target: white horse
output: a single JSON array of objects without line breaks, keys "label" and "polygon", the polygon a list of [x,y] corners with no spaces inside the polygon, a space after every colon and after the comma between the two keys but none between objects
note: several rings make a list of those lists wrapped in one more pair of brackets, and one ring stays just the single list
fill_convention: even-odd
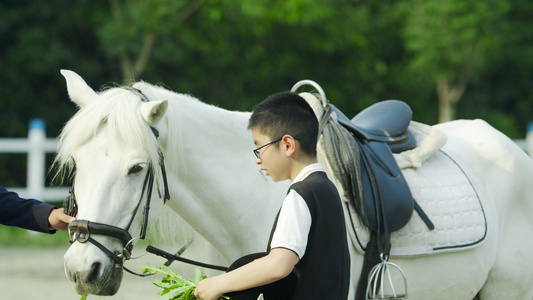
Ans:
[{"label": "white horse", "polygon": [[[273,184],[254,164],[253,144],[247,124],[250,113],[229,111],[205,104],[187,95],[180,94],[143,82],[132,84],[135,89],[118,87],[96,93],[74,72],[63,70],[70,97],[80,108],[63,129],[56,164],[63,170],[75,170],[74,189],[79,208],[77,218],[127,229],[134,238],[143,227],[143,214],[134,208],[140,204],[141,210],[146,200],[142,185],[150,173],[154,174],[149,227],[160,215],[165,203],[162,196],[165,186],[160,165],[160,149],[164,156],[171,198],[166,204],[217,250],[201,259],[206,262],[227,265],[240,256],[265,250],[275,215],[288,187],[289,182]],[[482,244],[467,250],[414,257],[405,256],[391,257],[392,261],[403,268],[409,284],[409,299],[473,299],[477,294],[480,299],[533,299],[533,258],[529,255],[533,245],[533,183],[533,162],[509,139],[482,121],[456,121],[437,126],[448,136],[447,147],[457,154],[455,158],[480,192],[488,230]],[[119,289],[122,273],[119,263],[94,244],[76,241],[64,255],[66,276],[74,283],[79,294],[113,295]],[[352,300],[362,266],[363,256],[350,241],[351,251]],[[93,239],[121,258],[124,245],[119,239],[104,235],[92,235]],[[319,145],[319,159],[323,160],[323,147]],[[179,232],[177,228],[162,228],[167,232]],[[151,127],[157,128],[158,137],[152,132]]]}]

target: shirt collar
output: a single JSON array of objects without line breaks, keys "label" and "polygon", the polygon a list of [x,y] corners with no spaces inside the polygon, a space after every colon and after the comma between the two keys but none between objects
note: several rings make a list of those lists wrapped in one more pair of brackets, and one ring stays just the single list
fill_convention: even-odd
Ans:
[{"label": "shirt collar", "polygon": [[309,175],[317,171],[321,171],[324,172],[324,170],[321,164],[319,163],[313,163],[315,164],[311,164],[303,168],[301,172],[296,176],[294,181],[292,182],[298,182],[303,180]]}]

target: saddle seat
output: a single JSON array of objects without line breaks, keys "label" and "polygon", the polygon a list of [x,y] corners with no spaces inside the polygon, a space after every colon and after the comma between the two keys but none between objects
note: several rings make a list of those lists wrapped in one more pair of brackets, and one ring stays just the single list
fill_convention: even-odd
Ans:
[{"label": "saddle seat", "polygon": [[416,148],[416,141],[414,135],[407,129],[412,119],[412,112],[410,108],[406,103],[396,100],[386,100],[375,104],[365,109],[350,120],[341,113],[337,113],[339,123],[356,135],[366,140],[383,142],[387,144],[393,153],[398,153]]}]

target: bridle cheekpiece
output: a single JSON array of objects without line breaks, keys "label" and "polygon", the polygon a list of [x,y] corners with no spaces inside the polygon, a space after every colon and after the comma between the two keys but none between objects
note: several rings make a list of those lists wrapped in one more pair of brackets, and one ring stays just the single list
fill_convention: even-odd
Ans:
[{"label": "bridle cheekpiece", "polygon": [[[146,238],[146,233],[148,225],[149,213],[154,181],[154,174],[151,164],[147,172],[139,199],[126,228],[121,228],[116,226],[95,222],[88,220],[81,220],[77,219],[71,222],[68,227],[70,243],[78,242],[83,243],[90,242],[101,250],[108,256],[127,271],[137,275],[142,275],[131,271],[123,266],[124,261],[130,259],[139,257],[145,254],[135,257],[131,257],[134,241],[141,239],[147,239],[150,245],[150,240]],[[115,253],[94,239],[91,235],[101,235],[115,238],[121,241],[122,247],[122,253]],[[147,198],[143,210],[143,219],[139,236],[132,238],[129,229],[143,201],[143,198]],[[163,152],[159,146],[159,163],[162,175],[164,190],[163,196],[158,189],[160,199],[163,198],[164,204],[170,197],[166,173]],[[63,206],[65,213],[76,218],[78,208],[73,184],[70,194],[64,201]],[[144,103],[149,101],[141,91],[132,87],[123,87],[138,95]],[[157,139],[159,136],[159,131],[152,126],[151,129]]]}]

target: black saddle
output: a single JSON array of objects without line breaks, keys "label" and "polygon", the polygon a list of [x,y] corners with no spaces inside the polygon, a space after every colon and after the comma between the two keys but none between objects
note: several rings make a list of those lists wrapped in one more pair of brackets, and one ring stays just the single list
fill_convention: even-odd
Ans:
[{"label": "black saddle", "polygon": [[[392,232],[401,228],[410,220],[414,206],[412,197],[408,186],[392,154],[392,147],[398,152],[415,147],[416,141],[407,129],[412,115],[410,108],[403,102],[391,100],[378,103],[362,111],[351,121],[339,110],[334,106],[330,104],[332,115],[336,115],[337,121],[352,134],[355,141],[360,150],[359,154],[360,158],[357,167],[359,175],[350,178],[358,181],[360,199],[355,195],[351,201],[358,201],[354,204],[365,226],[373,230]],[[340,149],[340,151],[352,151],[352,149]]]},{"label": "black saddle", "polygon": [[[396,100],[387,100],[373,105],[362,111],[351,120],[346,117],[338,108],[329,103],[321,122],[321,126],[325,139],[327,130],[324,130],[328,118],[332,118],[331,126],[341,125],[344,129],[336,128],[329,130],[336,133],[336,142],[341,145],[333,151],[342,153],[328,157],[331,164],[343,164],[343,168],[336,171],[336,175],[343,184],[350,200],[354,205],[364,225],[373,231],[383,234],[388,237],[388,234],[401,228],[409,222],[415,208],[431,229],[433,225],[413,199],[409,188],[392,154],[415,148],[416,140],[408,128],[412,115],[412,111],[406,103]],[[384,238],[385,246],[384,252],[388,252],[388,238]],[[352,169],[344,167],[350,163],[356,166]],[[325,152],[332,152],[331,148]],[[345,135],[344,130],[350,133]]]},{"label": "black saddle", "polygon": [[434,226],[413,198],[407,183],[392,154],[415,148],[416,140],[408,128],[412,115],[412,111],[406,103],[395,100],[388,100],[373,105],[362,111],[351,120],[346,117],[343,113],[331,104],[327,105],[320,125],[328,160],[335,174],[341,183],[345,191],[345,195],[354,206],[363,224],[371,230],[371,238],[365,249],[365,255],[360,279],[356,293],[356,299],[364,299],[368,275],[372,267],[388,256],[390,252],[390,233],[402,228],[410,221],[413,211],[416,210],[431,230]]}]

